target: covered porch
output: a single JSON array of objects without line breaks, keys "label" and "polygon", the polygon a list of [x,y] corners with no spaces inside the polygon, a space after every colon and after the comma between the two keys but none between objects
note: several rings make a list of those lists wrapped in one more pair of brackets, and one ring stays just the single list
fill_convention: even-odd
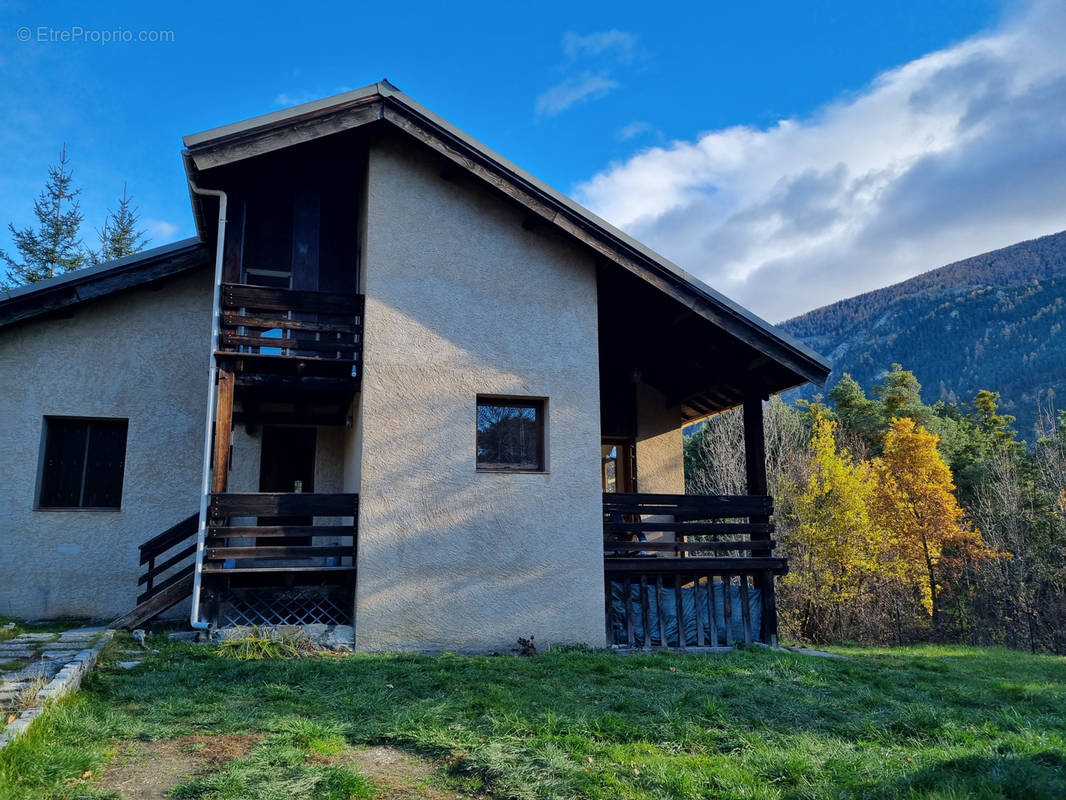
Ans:
[{"label": "covered porch", "polygon": [[[602,263],[598,283],[601,406],[605,623],[606,644],[624,649],[662,647],[685,649],[727,647],[740,643],[777,643],[776,577],[788,572],[787,560],[775,553],[772,498],[768,495],[762,404],[773,394],[813,380],[822,383],[829,369],[816,355],[696,281],[707,297],[667,292],[615,263]],[[686,494],[683,450],[686,429],[715,414],[738,407],[744,411],[745,494],[715,496]]]}]

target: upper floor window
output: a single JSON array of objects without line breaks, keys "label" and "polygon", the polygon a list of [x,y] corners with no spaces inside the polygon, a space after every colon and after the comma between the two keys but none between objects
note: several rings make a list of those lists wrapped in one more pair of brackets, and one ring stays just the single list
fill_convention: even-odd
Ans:
[{"label": "upper floor window", "polygon": [[477,405],[476,466],[479,471],[545,471],[545,432],[546,400],[534,398],[511,398],[478,396]]},{"label": "upper floor window", "polygon": [[94,419],[59,417],[44,417],[44,439],[37,505],[41,509],[120,509],[121,503],[128,425],[127,419]]}]

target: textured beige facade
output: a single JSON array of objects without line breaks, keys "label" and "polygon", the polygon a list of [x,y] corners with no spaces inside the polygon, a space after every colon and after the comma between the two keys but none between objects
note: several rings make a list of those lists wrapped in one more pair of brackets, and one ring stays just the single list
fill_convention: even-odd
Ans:
[{"label": "textured beige facade", "polygon": [[[637,426],[636,449],[637,487],[638,492],[653,494],[685,494],[682,417],[678,406],[668,406],[666,398],[662,393],[645,383],[641,383],[636,386]],[[671,532],[656,532],[648,535],[648,541],[675,541],[675,535]],[[649,521],[672,521],[672,516],[652,515],[645,518]],[[674,553],[655,552],[660,557],[675,557]]]},{"label": "textured beige facade", "polygon": [[645,493],[685,494],[684,472],[682,416],[678,406],[668,406],[664,395],[648,384],[640,383],[637,387],[637,422],[636,455],[638,491]]},{"label": "textured beige facade", "polygon": [[[347,427],[320,427],[317,432],[315,491],[360,493],[355,645],[362,650],[415,649],[508,650],[520,636],[535,636],[539,645],[574,642],[603,646],[604,627],[596,268],[591,253],[556,232],[524,229],[522,212],[476,180],[445,180],[433,156],[413,143],[387,140],[371,145],[360,210],[359,288],[366,296],[362,394],[353,401]],[[206,268],[167,283],[161,290],[139,289],[81,305],[70,319],[45,318],[0,330],[0,408],[4,447],[0,451],[0,613],[22,617],[115,616],[132,608],[138,591],[138,545],[196,510],[199,501],[212,277]],[[122,508],[117,512],[34,511],[44,415],[129,418],[129,431]],[[517,474],[477,472],[475,462],[477,395],[542,398],[546,405],[546,472]],[[640,492],[684,492],[681,417],[655,389],[637,386],[637,467]],[[235,428],[228,491],[258,491],[261,433]]]},{"label": "textured beige facade", "polygon": [[[535,635],[538,643],[580,642],[603,645],[602,517],[600,495],[596,277],[592,256],[559,238],[523,229],[521,213],[477,183],[444,181],[438,164],[411,146],[388,142],[372,147],[369,158],[366,239],[364,253],[366,309],[363,389],[358,429],[362,452],[356,624],[357,649],[510,649],[519,636]],[[479,393],[548,398],[548,471],[544,474],[494,474],[475,471],[476,397]]]},{"label": "textured beige facade", "polygon": [[[140,289],[81,305],[70,319],[41,318],[0,331],[0,511],[0,614],[22,617],[88,616],[109,617],[131,609],[138,591],[138,545],[198,510],[210,329],[211,271],[201,270],[168,282],[160,291]],[[44,415],[128,418],[129,425],[121,511],[34,511]]]}]

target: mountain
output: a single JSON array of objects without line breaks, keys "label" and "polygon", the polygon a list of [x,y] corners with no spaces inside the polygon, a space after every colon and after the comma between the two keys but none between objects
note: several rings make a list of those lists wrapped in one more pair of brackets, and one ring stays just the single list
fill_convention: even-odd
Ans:
[{"label": "mountain", "polygon": [[[1058,397],[1057,407],[1066,407],[1066,231],[1009,246],[928,271],[909,280],[828,305],[782,323],[780,327],[829,358],[834,367],[827,389],[848,372],[869,392],[894,362],[915,373],[923,386],[923,400],[930,403],[941,399],[969,403],[980,388],[1001,392],[1001,412],[1015,415],[1020,436],[1032,442],[1037,415]],[[792,398],[813,396],[818,391],[809,387],[792,394]]]}]

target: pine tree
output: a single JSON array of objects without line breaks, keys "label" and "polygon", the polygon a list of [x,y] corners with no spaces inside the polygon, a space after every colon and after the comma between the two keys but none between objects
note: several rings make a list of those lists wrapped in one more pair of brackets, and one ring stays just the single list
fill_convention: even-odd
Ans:
[{"label": "pine tree", "polygon": [[132,197],[128,195],[126,184],[123,185],[123,193],[116,211],[109,211],[105,219],[103,228],[98,231],[100,250],[98,254],[94,254],[94,263],[109,261],[139,252],[148,242],[143,230],[138,230],[138,209],[132,205]]},{"label": "pine tree", "polygon": [[58,163],[49,166],[46,186],[34,204],[34,212],[38,220],[38,228],[28,227],[19,230],[9,223],[9,228],[21,261],[17,261],[4,251],[0,251],[0,258],[6,266],[8,276],[3,286],[10,288],[43,280],[86,266],[91,259],[79,235],[82,218],[77,197],[81,190],[72,188],[72,174],[64,145]]}]

